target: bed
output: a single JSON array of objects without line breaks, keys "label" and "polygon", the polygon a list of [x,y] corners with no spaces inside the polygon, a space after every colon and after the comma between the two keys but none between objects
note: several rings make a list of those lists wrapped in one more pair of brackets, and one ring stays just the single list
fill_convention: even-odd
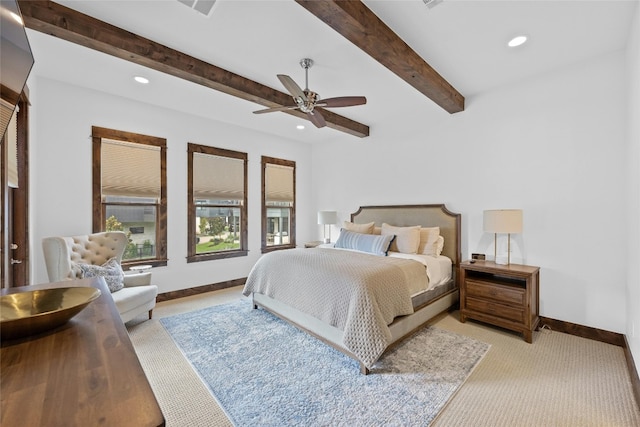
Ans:
[{"label": "bed", "polygon": [[[362,373],[367,374],[380,356],[389,348],[442,312],[447,310],[458,302],[457,270],[461,260],[460,239],[461,217],[441,204],[426,205],[364,206],[352,214],[346,230],[342,230],[336,245],[343,248],[320,247],[311,249],[290,249],[264,254],[250,272],[242,294],[252,297],[254,308],[264,309],[296,326],[356,360]],[[408,233],[414,238],[416,227],[422,233],[436,229],[441,237],[437,241],[429,240],[439,252],[427,256],[411,253],[402,246],[409,242],[412,246],[416,241],[407,239]],[[393,242],[389,252],[373,255],[370,251],[371,246],[382,242],[383,247],[390,238]],[[358,242],[364,241],[376,243],[368,246],[367,252],[360,251],[346,243],[351,236]],[[425,244],[427,234],[420,234],[420,245]]]}]

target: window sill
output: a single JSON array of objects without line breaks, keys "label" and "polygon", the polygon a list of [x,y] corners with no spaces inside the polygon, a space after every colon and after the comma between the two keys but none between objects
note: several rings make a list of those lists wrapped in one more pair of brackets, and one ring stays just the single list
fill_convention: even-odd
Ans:
[{"label": "window sill", "polygon": [[216,253],[211,253],[194,255],[186,257],[187,263],[206,261],[213,260],[231,258],[245,256],[249,255],[247,250],[239,250],[237,251],[231,251]]},{"label": "window sill", "polygon": [[281,245],[272,246],[262,247],[262,253],[266,253],[275,251],[279,250],[292,249],[296,248],[295,242],[291,244]]},{"label": "window sill", "polygon": [[156,267],[167,266],[168,260],[164,259],[163,260],[153,259],[144,259],[146,260],[126,261],[122,260],[121,265],[125,271],[129,270],[133,267],[142,265]]}]

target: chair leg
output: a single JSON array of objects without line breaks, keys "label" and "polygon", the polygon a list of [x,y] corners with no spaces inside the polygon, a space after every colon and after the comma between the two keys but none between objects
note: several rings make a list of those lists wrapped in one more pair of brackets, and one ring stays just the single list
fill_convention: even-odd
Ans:
[{"label": "chair leg", "polygon": [[151,310],[153,309],[149,310],[149,319],[152,319],[152,314],[153,310]]}]

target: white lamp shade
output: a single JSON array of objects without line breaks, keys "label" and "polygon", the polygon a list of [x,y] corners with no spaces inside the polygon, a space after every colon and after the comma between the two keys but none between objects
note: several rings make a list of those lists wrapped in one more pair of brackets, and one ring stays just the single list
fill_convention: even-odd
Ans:
[{"label": "white lamp shade", "polygon": [[483,218],[483,228],[485,232],[494,233],[505,233],[516,234],[522,232],[523,222],[523,214],[522,210],[514,209],[503,209],[501,210],[485,210]]},{"label": "white lamp shade", "polygon": [[337,223],[337,215],[336,211],[319,211],[318,214],[317,218],[318,220],[318,224],[325,225],[331,224],[332,225]]}]

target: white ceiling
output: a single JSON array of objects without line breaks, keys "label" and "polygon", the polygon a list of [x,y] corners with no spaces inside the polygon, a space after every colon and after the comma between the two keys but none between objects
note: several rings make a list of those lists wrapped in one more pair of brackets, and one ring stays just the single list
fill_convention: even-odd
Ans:
[{"label": "white ceiling", "polygon": [[[336,113],[370,126],[372,134],[391,123],[402,125],[418,115],[447,116],[446,112],[348,41],[293,0],[249,1],[218,0],[208,17],[174,0],[121,1],[117,0],[65,0],[58,3],[284,92],[275,74],[288,74],[304,88],[304,71],[297,62],[306,56],[316,61],[309,73],[309,87],[324,97],[363,95],[368,99],[367,105],[332,109]],[[638,6],[638,0],[568,1],[528,1],[446,0],[428,9],[421,0],[364,0],[365,4],[461,93],[469,101],[474,95],[573,63],[625,48],[634,8]],[[255,115],[251,112],[264,107],[30,30],[28,35],[35,59],[32,75],[43,76],[170,108],[287,138],[313,143],[338,139],[355,142],[364,140],[329,128],[317,129],[310,123],[284,113]],[[506,43],[512,36],[526,34],[530,41],[519,48],[507,48]],[[152,82],[144,87],[133,81],[133,75],[146,75]],[[294,128],[301,122],[307,126],[302,132]]]}]

